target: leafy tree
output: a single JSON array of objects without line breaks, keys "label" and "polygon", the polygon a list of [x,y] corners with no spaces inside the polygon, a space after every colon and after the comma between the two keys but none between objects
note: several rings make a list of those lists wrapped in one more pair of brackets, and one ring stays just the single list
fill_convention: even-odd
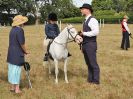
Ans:
[{"label": "leafy tree", "polygon": [[113,5],[112,5],[114,10],[118,11],[116,12],[118,13],[122,11],[125,11],[127,6],[127,1],[125,0],[111,0],[113,1]]},{"label": "leafy tree", "polygon": [[34,13],[35,11],[34,3],[33,0],[0,0],[0,12],[5,11],[9,12],[7,13],[10,14],[11,10],[17,10],[18,14],[20,14],[20,13],[25,15],[29,12]]},{"label": "leafy tree", "polygon": [[94,10],[98,11],[96,10],[114,10],[118,13],[122,11],[126,11],[131,8],[133,7],[132,4],[133,6],[133,0],[93,0],[92,3],[92,5],[94,9]]},{"label": "leafy tree", "polygon": [[95,11],[100,10],[112,10],[113,6],[112,7],[113,3],[112,0],[93,0],[92,3],[93,8]]},{"label": "leafy tree", "polygon": [[79,8],[76,8],[73,4],[72,0],[52,0],[50,1],[48,0],[46,4],[45,4],[40,8],[41,16],[42,21],[46,20],[48,15],[50,12],[53,12],[57,13],[58,17],[61,18],[65,18],[79,16],[81,15],[80,12]]},{"label": "leafy tree", "polygon": [[128,0],[126,11],[133,11],[133,0]]}]

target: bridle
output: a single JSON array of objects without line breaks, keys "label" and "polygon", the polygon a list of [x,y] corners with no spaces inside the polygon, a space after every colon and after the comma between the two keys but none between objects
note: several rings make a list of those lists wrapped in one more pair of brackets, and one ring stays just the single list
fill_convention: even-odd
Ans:
[{"label": "bridle", "polygon": [[[63,45],[74,41],[75,43],[75,38],[76,38],[78,34],[77,33],[75,37],[71,34],[70,30],[74,28],[75,27],[70,27],[72,28],[67,28],[68,35],[68,39],[66,43],[59,43],[54,40],[53,42],[57,43],[58,44]],[[73,40],[69,41],[70,40],[69,35],[71,36]]]},{"label": "bridle", "polygon": [[78,34],[77,33],[75,37],[71,34],[70,30],[75,27],[70,27],[72,28],[67,28],[68,34],[68,40],[69,38],[70,40],[69,35],[74,39],[70,42],[74,41],[75,43],[75,38],[76,38]]}]

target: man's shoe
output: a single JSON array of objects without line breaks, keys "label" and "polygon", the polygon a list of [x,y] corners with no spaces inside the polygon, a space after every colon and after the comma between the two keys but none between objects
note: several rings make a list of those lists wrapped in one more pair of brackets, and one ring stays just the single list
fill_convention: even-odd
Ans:
[{"label": "man's shoe", "polygon": [[99,85],[101,83],[98,81],[91,81],[87,79],[87,81],[88,83],[93,84]]},{"label": "man's shoe", "polygon": [[91,82],[91,84],[94,84],[99,85],[101,83],[99,82]]}]

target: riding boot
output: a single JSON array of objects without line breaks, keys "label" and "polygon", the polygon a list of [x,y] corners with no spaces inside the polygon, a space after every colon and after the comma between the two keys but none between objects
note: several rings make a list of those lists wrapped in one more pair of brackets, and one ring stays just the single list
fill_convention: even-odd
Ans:
[{"label": "riding boot", "polygon": [[49,50],[51,42],[49,42],[47,48],[47,52],[46,52],[43,60],[46,61],[48,61],[49,55]]},{"label": "riding boot", "polygon": [[72,56],[68,51],[68,57]]},{"label": "riding boot", "polygon": [[48,53],[45,53],[44,59],[42,60],[47,61],[48,61]]}]

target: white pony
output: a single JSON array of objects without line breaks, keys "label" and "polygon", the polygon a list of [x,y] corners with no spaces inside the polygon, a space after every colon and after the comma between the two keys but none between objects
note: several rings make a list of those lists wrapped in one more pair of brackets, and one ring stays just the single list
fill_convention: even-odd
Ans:
[{"label": "white pony", "polygon": [[[63,31],[54,39],[50,46],[49,52],[54,60],[55,68],[55,77],[56,75],[55,83],[58,83],[58,72],[59,74],[58,67],[58,62],[61,60],[65,61],[64,62],[64,69],[65,79],[66,83],[70,83],[68,82],[67,73],[67,69],[68,53],[67,44],[71,41],[76,41],[78,43],[82,42],[83,40],[81,36],[79,36],[75,28],[71,25],[67,25],[67,27],[65,27]],[[49,64],[49,72],[51,75],[51,69]],[[44,40],[44,44],[46,43]]]}]

